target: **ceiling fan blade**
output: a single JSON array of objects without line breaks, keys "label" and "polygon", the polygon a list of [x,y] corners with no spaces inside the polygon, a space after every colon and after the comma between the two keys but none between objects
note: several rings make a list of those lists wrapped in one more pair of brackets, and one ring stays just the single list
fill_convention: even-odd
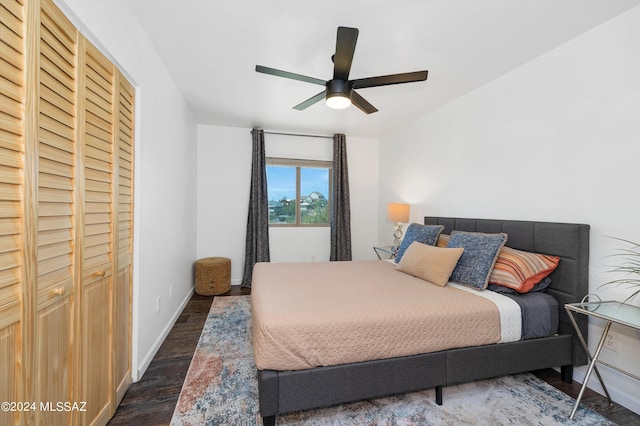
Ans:
[{"label": "ceiling fan blade", "polygon": [[280,77],[316,84],[324,86],[326,81],[315,78],[293,73],[272,68],[259,65],[256,65],[255,71]]},{"label": "ceiling fan blade", "polygon": [[292,108],[301,111],[307,108],[325,98],[325,91],[323,91],[319,93],[297,105]]},{"label": "ceiling fan blade", "polygon": [[376,108],[356,92],[352,91],[351,97],[352,103],[356,106],[361,110],[367,114],[373,113],[379,110]]},{"label": "ceiling fan blade", "polygon": [[428,71],[424,70],[425,71],[418,71],[414,72],[397,74],[382,76],[358,79],[352,81],[354,89],[382,86],[414,82],[423,81],[427,79]]},{"label": "ceiling fan blade", "polygon": [[358,34],[359,32],[357,28],[342,27],[338,27],[337,33],[336,52],[333,58],[334,64],[334,79],[347,80],[349,75],[352,62],[355,50]]}]

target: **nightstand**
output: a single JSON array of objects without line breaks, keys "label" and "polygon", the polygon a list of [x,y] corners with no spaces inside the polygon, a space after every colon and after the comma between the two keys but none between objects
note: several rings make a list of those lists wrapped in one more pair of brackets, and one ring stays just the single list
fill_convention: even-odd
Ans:
[{"label": "nightstand", "polygon": [[380,260],[387,259],[391,259],[395,258],[396,253],[398,249],[391,246],[374,246],[373,248],[376,254]]},{"label": "nightstand", "polygon": [[[610,364],[598,359],[604,344],[611,325],[613,323],[632,328],[636,330],[640,330],[640,308],[635,306],[630,305],[615,301],[597,301],[599,302],[578,303],[566,304],[565,309],[578,335],[580,341],[590,360],[587,372],[582,386],[570,416],[572,421],[577,409],[592,372],[595,370],[596,374],[610,404],[611,398],[596,365],[597,363],[601,364],[640,381],[639,377]],[[600,318],[606,322],[604,329],[597,346],[595,352],[591,354],[584,338],[574,318],[574,313],[578,313],[589,316]]]}]

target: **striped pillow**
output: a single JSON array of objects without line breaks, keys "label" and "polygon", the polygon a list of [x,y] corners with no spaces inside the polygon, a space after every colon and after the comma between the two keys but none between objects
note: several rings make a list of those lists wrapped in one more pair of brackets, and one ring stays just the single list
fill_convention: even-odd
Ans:
[{"label": "striped pillow", "polygon": [[446,248],[448,244],[450,239],[450,235],[448,234],[440,234],[437,240],[436,247]]},{"label": "striped pillow", "polygon": [[539,282],[555,270],[558,265],[560,258],[556,256],[552,256],[518,250],[504,246],[501,251],[489,278],[489,283],[511,288],[520,293],[524,293],[528,292]]}]

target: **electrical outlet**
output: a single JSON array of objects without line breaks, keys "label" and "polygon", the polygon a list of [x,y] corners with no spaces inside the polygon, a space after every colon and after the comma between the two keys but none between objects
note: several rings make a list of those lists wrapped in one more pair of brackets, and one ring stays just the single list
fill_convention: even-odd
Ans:
[{"label": "electrical outlet", "polygon": [[159,295],[156,300],[156,314],[159,314],[161,309],[161,298]]},{"label": "electrical outlet", "polygon": [[618,352],[618,341],[614,334],[610,332],[606,336],[605,340],[604,347],[605,348],[613,352]]}]

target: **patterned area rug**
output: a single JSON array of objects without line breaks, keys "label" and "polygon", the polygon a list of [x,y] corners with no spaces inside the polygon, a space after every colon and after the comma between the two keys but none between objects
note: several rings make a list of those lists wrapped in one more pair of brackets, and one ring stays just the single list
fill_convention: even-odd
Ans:
[{"label": "patterned area rug", "polygon": [[[444,405],[436,405],[433,390],[289,414],[277,417],[277,425],[531,425],[610,425],[614,424],[588,408],[580,406],[574,421],[568,419],[574,400],[531,374],[523,374],[444,388]],[[250,297],[246,296],[215,297],[171,420],[172,426],[229,425],[262,425],[257,403],[258,397],[255,367],[252,355]]]}]

